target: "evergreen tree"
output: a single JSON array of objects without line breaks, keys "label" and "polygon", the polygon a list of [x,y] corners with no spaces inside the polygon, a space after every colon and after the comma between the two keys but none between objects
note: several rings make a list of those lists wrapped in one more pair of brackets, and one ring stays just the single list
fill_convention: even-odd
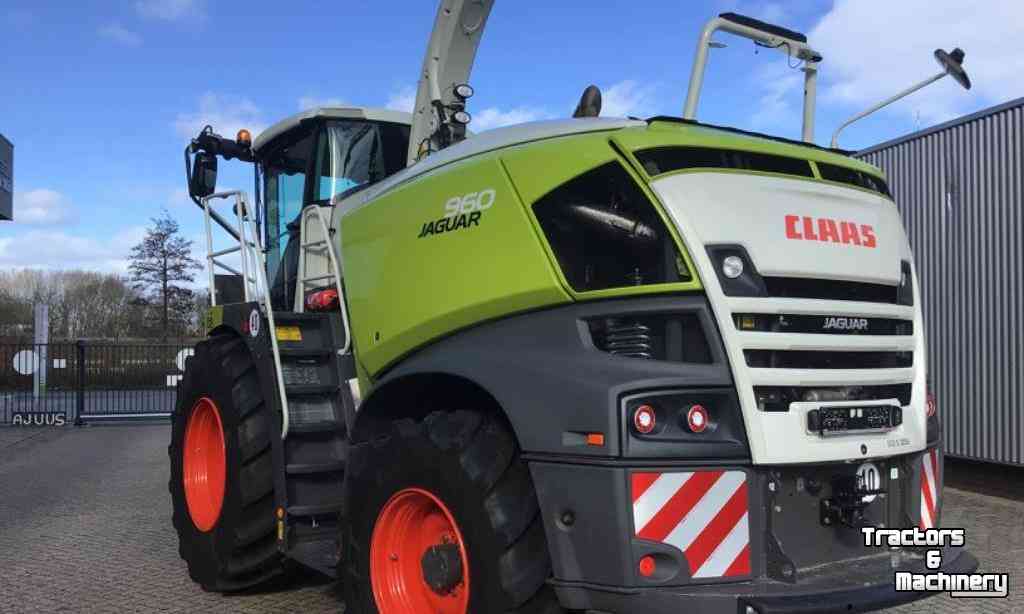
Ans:
[{"label": "evergreen tree", "polygon": [[179,224],[164,210],[160,217],[152,218],[153,226],[147,229],[147,233],[141,242],[131,249],[129,267],[130,279],[136,289],[144,294],[149,304],[160,308],[162,329],[161,336],[166,339],[172,328],[179,334],[187,332],[194,308],[193,291],[185,285],[193,282],[195,278],[193,271],[201,268],[199,262],[192,258],[192,242],[179,235]]}]

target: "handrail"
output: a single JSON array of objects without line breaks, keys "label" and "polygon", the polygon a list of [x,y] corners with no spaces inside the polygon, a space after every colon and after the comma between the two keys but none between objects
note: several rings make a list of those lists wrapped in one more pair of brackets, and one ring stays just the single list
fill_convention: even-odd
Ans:
[{"label": "handrail", "polygon": [[[205,220],[209,285],[211,305],[216,306],[215,267],[219,266],[243,278],[243,294],[246,302],[258,302],[267,319],[282,417],[282,440],[287,437],[289,429],[289,412],[279,348],[276,332],[276,325],[269,284],[266,277],[265,256],[259,236],[259,228],[250,215],[246,195],[241,191],[230,191],[210,195],[201,199]],[[214,251],[211,220],[215,221],[238,242],[237,247]],[[211,208],[211,200],[234,198],[237,226],[233,226]],[[217,257],[236,252],[240,252],[241,272],[219,261]],[[249,268],[253,269],[251,276]]]},{"label": "handrail", "polygon": [[[319,205],[310,205],[303,210],[302,225],[300,236],[300,264],[302,268],[297,291],[302,295],[305,291],[305,286],[307,282],[333,278],[339,295],[339,306],[342,317],[345,339],[343,346],[337,351],[341,354],[349,353],[351,346],[351,331],[348,312],[342,282],[342,273],[339,261],[329,239],[330,232]],[[306,267],[307,248],[317,245],[323,245],[328,254],[330,272],[326,274],[309,277],[305,277]],[[320,227],[322,239],[307,242],[305,240],[306,217],[315,217]]]}]

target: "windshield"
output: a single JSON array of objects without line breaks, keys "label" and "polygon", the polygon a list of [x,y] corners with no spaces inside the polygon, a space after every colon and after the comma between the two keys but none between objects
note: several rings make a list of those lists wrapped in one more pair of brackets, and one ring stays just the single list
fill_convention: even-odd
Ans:
[{"label": "windshield", "polygon": [[374,183],[404,168],[409,129],[405,125],[359,121],[332,121],[325,125],[318,147],[316,167],[321,175],[315,186],[314,202],[328,205],[335,197],[355,188]]}]

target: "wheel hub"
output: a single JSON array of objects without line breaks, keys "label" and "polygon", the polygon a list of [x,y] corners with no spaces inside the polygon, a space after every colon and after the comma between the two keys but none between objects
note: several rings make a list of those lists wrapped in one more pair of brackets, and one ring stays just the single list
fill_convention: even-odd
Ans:
[{"label": "wheel hub", "polygon": [[458,546],[454,544],[448,543],[430,547],[424,554],[421,560],[423,578],[433,591],[439,595],[446,595],[459,584],[462,579],[463,572],[460,552]]},{"label": "wheel hub", "polygon": [[370,547],[370,572],[372,589],[377,608],[382,613],[399,612],[406,614],[464,614],[468,612],[470,597],[470,577],[468,559],[468,549],[452,513],[437,496],[421,488],[407,488],[396,493],[381,509],[373,530]]}]

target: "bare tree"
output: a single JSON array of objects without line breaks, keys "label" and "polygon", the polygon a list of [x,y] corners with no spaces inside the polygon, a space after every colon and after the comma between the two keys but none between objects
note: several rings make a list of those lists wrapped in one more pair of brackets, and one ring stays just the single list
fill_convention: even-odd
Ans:
[{"label": "bare tree", "polygon": [[137,306],[138,293],[116,274],[77,270],[61,271],[26,270],[8,272],[0,271],[0,335],[19,337],[30,333],[33,322],[32,309],[34,304],[46,304],[49,308],[51,338],[58,339],[74,339],[83,337],[113,339],[145,335],[142,308]]},{"label": "bare tree", "polygon": [[153,224],[141,242],[132,248],[130,255],[130,279],[136,289],[148,297],[150,304],[160,307],[162,328],[161,335],[165,340],[173,325],[178,333],[187,332],[194,307],[193,291],[185,285],[193,282],[195,278],[193,271],[200,269],[200,265],[191,255],[193,242],[179,236],[179,225],[165,209],[160,217],[152,219]]}]

